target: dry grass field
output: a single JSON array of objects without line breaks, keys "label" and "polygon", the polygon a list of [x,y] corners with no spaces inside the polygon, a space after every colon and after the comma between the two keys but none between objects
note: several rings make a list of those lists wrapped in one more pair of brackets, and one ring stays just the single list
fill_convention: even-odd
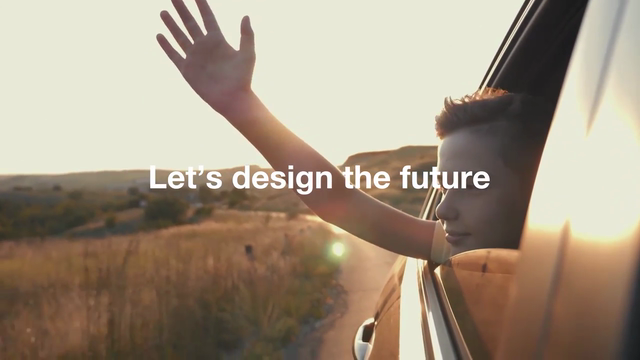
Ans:
[{"label": "dry grass field", "polygon": [[[0,243],[0,359],[220,359],[229,352],[246,359],[278,359],[282,348],[293,339],[304,322],[324,317],[329,289],[335,285],[334,276],[340,264],[328,253],[333,233],[325,224],[301,218],[292,219],[249,212],[219,211],[213,218],[202,223],[125,236],[113,236],[103,239],[88,239],[6,242]],[[253,245],[253,256],[247,256],[244,249],[247,244]]]}]

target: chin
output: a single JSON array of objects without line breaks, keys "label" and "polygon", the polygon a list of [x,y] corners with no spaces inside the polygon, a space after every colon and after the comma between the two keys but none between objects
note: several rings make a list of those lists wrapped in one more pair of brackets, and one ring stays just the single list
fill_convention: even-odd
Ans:
[{"label": "chin", "polygon": [[451,246],[451,256],[454,256],[464,252],[475,250],[478,248],[466,246]]},{"label": "chin", "polygon": [[482,249],[488,247],[478,246],[471,242],[469,243],[463,244],[451,245],[451,256],[454,256],[459,254],[465,252]]}]

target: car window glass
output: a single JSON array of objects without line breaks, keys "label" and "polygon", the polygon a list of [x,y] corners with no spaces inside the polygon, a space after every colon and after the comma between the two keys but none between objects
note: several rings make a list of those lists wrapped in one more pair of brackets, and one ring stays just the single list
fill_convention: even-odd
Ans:
[{"label": "car window glass", "polygon": [[433,207],[433,203],[434,197],[436,193],[435,189],[432,186],[428,191],[422,208],[420,213],[421,219],[431,219],[430,215]]},{"label": "car window glass", "polygon": [[435,211],[442,198],[442,192],[438,191],[435,191],[435,196],[434,200],[430,209],[429,217],[428,218],[432,220],[436,221],[439,219],[436,217],[436,213]]},{"label": "car window glass", "polygon": [[447,315],[450,319],[453,326],[453,334],[459,343],[459,348],[466,352],[474,359],[489,359],[494,357],[497,350],[509,294],[519,254],[518,250],[502,249],[482,249],[459,254],[434,270],[437,285],[444,300]]}]

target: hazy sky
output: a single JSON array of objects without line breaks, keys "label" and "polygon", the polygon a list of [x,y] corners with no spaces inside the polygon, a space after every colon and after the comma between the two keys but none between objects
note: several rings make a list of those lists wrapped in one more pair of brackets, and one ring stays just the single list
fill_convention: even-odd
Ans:
[{"label": "hazy sky", "polygon": [[[192,91],[155,41],[158,31],[170,37],[158,14],[164,9],[176,14],[169,0],[37,1],[2,1],[0,5],[0,38],[4,51],[0,69],[0,173],[60,173],[76,171],[163,168],[185,169],[189,167],[223,168],[248,164],[268,165],[261,155],[229,124]],[[285,0],[215,0],[209,1],[229,42],[237,48],[241,16],[250,15],[256,38],[257,61],[253,88],[273,113],[289,128],[337,165],[353,153],[396,148],[407,145],[438,144],[433,129],[433,117],[441,109],[445,95],[457,97],[475,90],[522,2],[518,0],[456,1],[408,0],[381,1],[347,0],[303,1]],[[198,17],[193,0],[186,3]]]}]

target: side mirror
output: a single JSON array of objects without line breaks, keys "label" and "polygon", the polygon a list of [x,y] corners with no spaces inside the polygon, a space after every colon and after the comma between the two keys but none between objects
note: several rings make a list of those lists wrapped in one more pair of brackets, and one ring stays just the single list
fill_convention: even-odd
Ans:
[{"label": "side mirror", "polygon": [[375,327],[375,322],[374,318],[366,319],[358,329],[355,336],[353,344],[353,354],[354,360],[366,360],[369,356],[372,348],[374,327]]}]

